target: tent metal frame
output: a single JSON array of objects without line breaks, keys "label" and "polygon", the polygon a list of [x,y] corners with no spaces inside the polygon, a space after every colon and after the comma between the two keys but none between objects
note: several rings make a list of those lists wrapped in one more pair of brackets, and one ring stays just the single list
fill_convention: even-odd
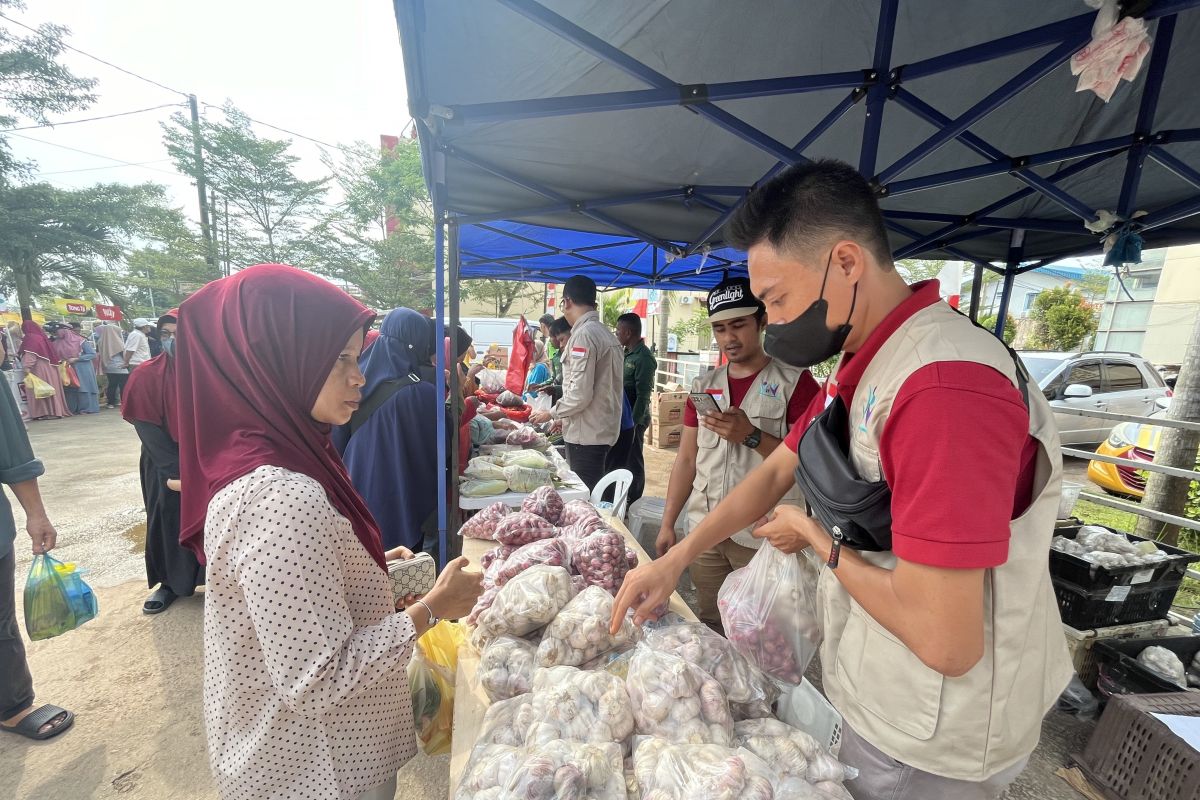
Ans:
[{"label": "tent metal frame", "polygon": [[[539,269],[521,263],[547,254],[576,256],[582,265],[601,266],[618,274],[630,273],[626,266],[603,259],[605,245],[567,251],[487,224],[567,213],[582,215],[622,236],[621,246],[639,240],[654,248],[654,271],[636,276],[652,286],[670,280],[686,286],[685,273],[670,271],[669,263],[720,246],[715,238],[752,189],[792,164],[807,162],[807,150],[854,106],[865,100],[866,114],[858,168],[870,178],[879,198],[917,193],[993,176],[1009,175],[1025,186],[967,215],[885,210],[885,225],[911,240],[892,253],[897,260],[938,253],[973,264],[977,286],[986,268],[1005,276],[995,334],[1002,330],[1016,276],[1055,260],[1096,251],[1100,235],[1083,227],[1097,219],[1096,211],[1061,187],[1062,182],[1120,155],[1127,159],[1116,212],[1127,220],[1136,208],[1143,166],[1148,158],[1197,190],[1197,196],[1151,211],[1133,224],[1138,232],[1152,231],[1200,213],[1200,170],[1171,154],[1171,144],[1200,141],[1200,128],[1155,131],[1153,124],[1178,15],[1200,7],[1200,0],[1158,0],[1140,15],[1158,22],[1134,130],[1125,135],[1031,154],[1007,154],[971,131],[971,127],[1069,60],[1090,39],[1095,13],[1090,11],[1053,23],[908,64],[893,64],[892,45],[899,0],[881,0],[872,64],[862,70],[703,84],[677,82],[534,0],[494,0],[645,85],[645,89],[433,107],[424,96],[410,98],[430,176],[437,231],[437,336],[443,340],[447,259],[454,296],[460,276],[557,282],[568,269]],[[777,163],[750,186],[689,186],[577,200],[443,140],[438,131],[459,126],[670,106],[684,107],[775,158]],[[907,86],[912,80],[1043,48],[1044,54],[953,119],[929,104]],[[721,101],[791,95],[839,89],[848,90],[819,122],[792,147],[717,106]],[[489,213],[460,213],[445,202],[446,159],[462,161],[549,201],[537,207]],[[613,216],[606,210],[648,201],[700,204],[719,212],[712,224],[692,242],[666,241]],[[877,163],[884,115],[892,103],[930,123],[937,131],[881,170]],[[531,252],[497,258],[458,248],[459,226],[478,225],[528,244]],[[979,165],[906,179],[902,176],[952,140],[964,145],[984,160]],[[1057,258],[1025,263],[1026,231],[1080,236],[1080,247]],[[993,265],[953,245],[1008,230],[1009,246],[1004,265]],[[1004,208],[1036,194],[1070,213],[1078,222],[1000,214]],[[398,20],[418,19],[420,0],[394,0]],[[937,223],[941,226],[926,234],[905,226],[905,222]],[[443,557],[446,552],[446,512],[442,508],[438,520]],[[713,259],[711,270],[741,266],[727,259]],[[1175,242],[1177,235],[1154,240],[1155,247]],[[1045,177],[1035,169],[1054,165],[1059,169]],[[970,315],[977,317],[979,292],[974,293]],[[446,364],[438,348],[439,383]],[[415,69],[419,59],[406,57],[406,66]],[[451,305],[451,323],[457,319],[457,301]],[[438,418],[440,444],[445,422]],[[447,258],[445,239],[454,245]]]}]

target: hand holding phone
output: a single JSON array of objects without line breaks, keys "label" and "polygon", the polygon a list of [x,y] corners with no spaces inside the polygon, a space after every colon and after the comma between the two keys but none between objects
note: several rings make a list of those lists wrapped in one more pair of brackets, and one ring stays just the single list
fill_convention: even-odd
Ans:
[{"label": "hand holding phone", "polygon": [[698,416],[704,416],[710,414],[717,414],[721,413],[721,409],[712,395],[705,392],[693,392],[688,395]]}]

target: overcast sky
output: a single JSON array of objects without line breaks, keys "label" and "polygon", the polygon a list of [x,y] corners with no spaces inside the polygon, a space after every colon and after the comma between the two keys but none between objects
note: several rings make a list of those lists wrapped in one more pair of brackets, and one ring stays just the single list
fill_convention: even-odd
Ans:
[{"label": "overcast sky", "polygon": [[[202,4],[176,0],[29,0],[29,10],[13,16],[28,24],[55,22],[71,28],[68,44],[216,106],[230,99],[251,117],[331,143],[377,142],[381,133],[399,134],[408,122],[400,46],[391,3],[386,0],[346,0],[337,3],[312,0],[210,0]],[[20,132],[8,139],[17,155],[37,161],[39,177],[62,187],[80,187],[103,181],[140,182],[150,180],[169,185],[174,201],[195,219],[197,202],[193,185],[174,171],[163,146],[160,125],[175,108],[107,120]],[[65,121],[187,101],[180,96],[68,51],[63,59],[77,75],[98,78],[97,102],[85,111],[61,115]],[[302,176],[322,175],[318,146],[296,138],[294,152],[303,157]],[[260,127],[258,134],[285,139],[287,135]],[[111,158],[144,165],[122,166]]]}]

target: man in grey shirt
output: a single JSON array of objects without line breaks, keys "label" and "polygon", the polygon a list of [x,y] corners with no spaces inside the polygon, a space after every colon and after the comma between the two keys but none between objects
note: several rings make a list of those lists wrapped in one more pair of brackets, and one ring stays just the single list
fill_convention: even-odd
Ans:
[{"label": "man in grey shirt", "polygon": [[[73,714],[54,705],[44,705],[35,709],[33,685],[15,612],[15,521],[6,494],[0,490],[0,731],[16,733],[32,739],[48,739],[65,731],[74,722]],[[49,552],[56,545],[56,531],[46,515],[36,479],[45,472],[41,461],[35,458],[17,406],[9,392],[0,390],[0,482],[9,486],[26,512],[26,529],[32,540],[33,554]]]}]

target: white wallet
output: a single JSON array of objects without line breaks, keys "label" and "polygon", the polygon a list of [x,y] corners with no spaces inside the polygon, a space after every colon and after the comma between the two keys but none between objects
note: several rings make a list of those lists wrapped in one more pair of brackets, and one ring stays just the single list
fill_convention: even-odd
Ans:
[{"label": "white wallet", "polygon": [[427,553],[419,553],[413,559],[389,561],[387,567],[394,597],[396,600],[411,595],[425,595],[433,588],[436,578],[436,566],[433,558]]}]

